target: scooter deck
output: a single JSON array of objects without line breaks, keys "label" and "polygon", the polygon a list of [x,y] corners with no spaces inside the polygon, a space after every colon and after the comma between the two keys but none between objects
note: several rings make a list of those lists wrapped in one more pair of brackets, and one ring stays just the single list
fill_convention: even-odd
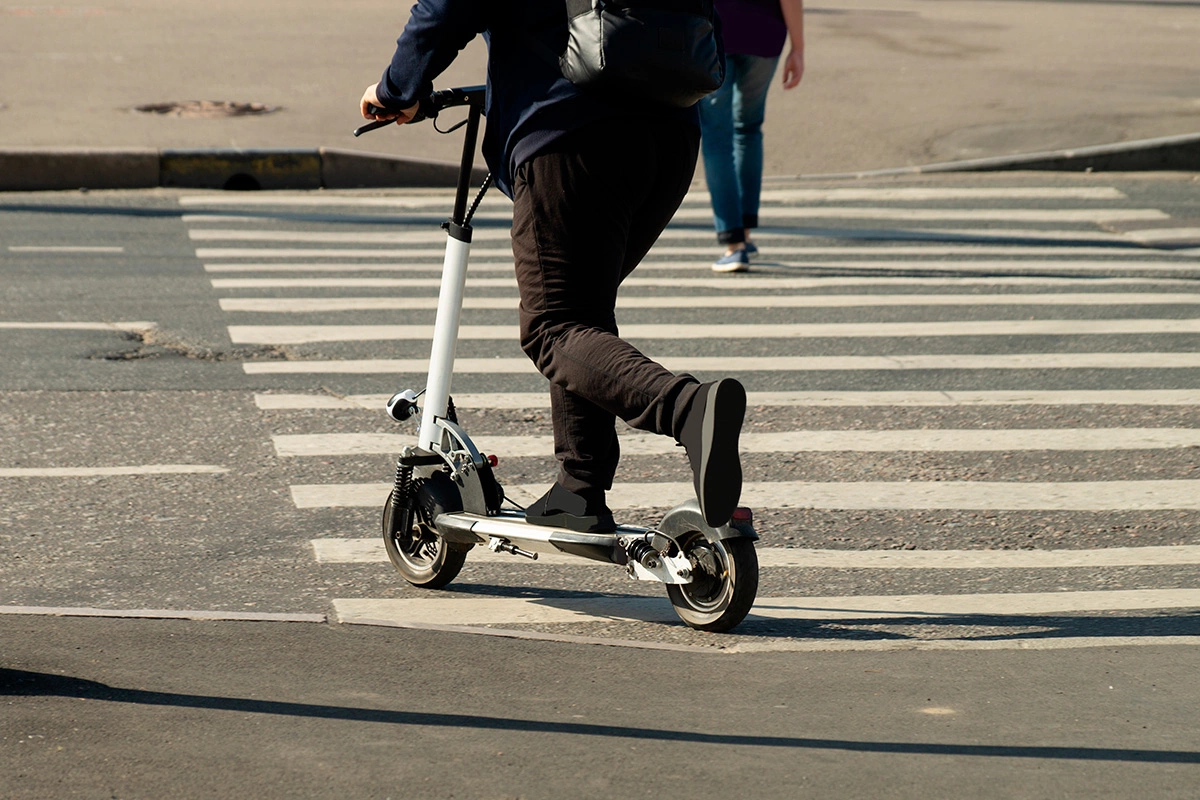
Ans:
[{"label": "scooter deck", "polygon": [[486,544],[493,538],[501,539],[533,552],[564,553],[609,563],[624,564],[626,560],[625,551],[618,540],[625,537],[641,537],[649,530],[643,527],[620,525],[612,533],[583,533],[563,528],[537,525],[527,522],[523,513],[518,511],[502,510],[497,516],[488,516],[459,512],[441,514],[433,521],[438,533],[449,541],[464,544]]}]

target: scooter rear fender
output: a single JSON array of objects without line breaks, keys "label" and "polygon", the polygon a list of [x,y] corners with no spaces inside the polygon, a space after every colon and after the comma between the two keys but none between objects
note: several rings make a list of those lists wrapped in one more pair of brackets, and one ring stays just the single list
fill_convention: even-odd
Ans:
[{"label": "scooter rear fender", "polygon": [[759,539],[751,519],[742,520],[734,519],[724,525],[715,528],[705,523],[697,499],[691,499],[671,509],[664,517],[657,530],[674,539],[693,531],[701,532],[711,541],[716,541],[737,538]]}]

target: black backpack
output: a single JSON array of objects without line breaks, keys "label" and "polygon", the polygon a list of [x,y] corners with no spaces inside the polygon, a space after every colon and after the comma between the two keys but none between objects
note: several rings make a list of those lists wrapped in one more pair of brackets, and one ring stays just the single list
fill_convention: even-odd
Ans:
[{"label": "black backpack", "polygon": [[724,62],[714,17],[713,0],[565,0],[567,21],[566,49],[555,58],[563,76],[579,87],[664,106],[688,108],[722,85],[724,78]]}]

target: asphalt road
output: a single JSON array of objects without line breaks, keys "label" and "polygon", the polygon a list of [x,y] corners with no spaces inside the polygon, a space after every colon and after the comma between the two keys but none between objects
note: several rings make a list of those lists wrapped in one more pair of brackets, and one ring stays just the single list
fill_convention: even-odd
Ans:
[{"label": "asphalt road", "polygon": [[[420,382],[424,329],[431,321],[445,193],[214,194],[187,192],[6,195],[0,203],[0,418],[2,691],[8,796],[606,796],[640,794],[713,796],[751,785],[755,795],[1195,796],[1200,783],[1194,734],[1198,517],[1200,208],[1194,176],[1008,174],[847,183],[771,183],[759,241],[764,257],[748,275],[713,276],[703,195],[696,195],[626,290],[621,326],[652,354],[707,374],[738,373],[752,394],[744,464],[764,561],[759,607],[732,635],[698,634],[675,622],[660,590],[601,567],[474,558],[449,590],[432,596],[403,585],[373,543],[397,442],[413,434],[384,417],[377,397]],[[518,496],[552,479],[542,379],[528,371],[509,329],[516,322],[505,252],[506,202],[492,198],[481,211],[455,392],[472,435],[500,443],[500,479]],[[682,455],[631,439],[612,500],[627,521],[652,523],[689,478]],[[295,618],[304,622],[57,618],[93,609],[134,617]]]}]

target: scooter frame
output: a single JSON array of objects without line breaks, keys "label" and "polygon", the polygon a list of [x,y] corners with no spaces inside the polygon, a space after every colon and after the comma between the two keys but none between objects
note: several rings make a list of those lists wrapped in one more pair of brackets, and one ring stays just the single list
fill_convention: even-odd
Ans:
[{"label": "scooter frame", "polygon": [[[655,529],[620,524],[613,533],[587,533],[527,523],[523,510],[502,509],[505,493],[492,472],[497,460],[481,453],[458,422],[450,391],[472,235],[471,220],[491,182],[490,173],[468,208],[472,167],[487,88],[476,86],[435,92],[421,104],[413,122],[435,118],[444,108],[467,106],[468,118],[445,132],[466,128],[453,214],[442,226],[448,233],[426,387],[420,394],[410,389],[395,394],[387,403],[387,414],[399,422],[421,415],[417,445],[405,447],[398,458],[394,484],[383,511],[383,537],[390,561],[411,585],[441,589],[457,576],[469,551],[477,546],[535,560],[539,553],[560,553],[624,566],[631,578],[663,583],[679,617],[694,629],[728,631],[744,619],[757,595],[758,565],[753,543],[757,538],[750,509],[738,508],[728,524],[715,528],[705,523],[694,498],[671,509]],[[356,129],[355,136],[393,123],[382,119]]]}]

